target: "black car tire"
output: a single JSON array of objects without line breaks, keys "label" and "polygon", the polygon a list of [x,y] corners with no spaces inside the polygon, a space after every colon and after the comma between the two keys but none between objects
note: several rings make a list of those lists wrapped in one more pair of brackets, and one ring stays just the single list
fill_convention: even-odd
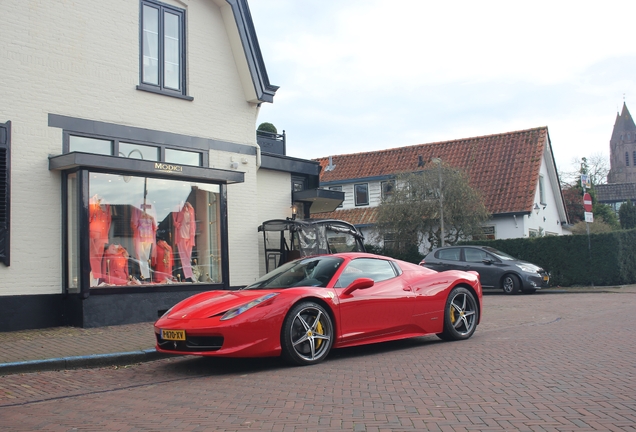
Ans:
[{"label": "black car tire", "polygon": [[444,328],[442,333],[436,334],[440,339],[450,341],[470,339],[476,329],[479,316],[479,308],[478,303],[473,293],[468,289],[461,287],[456,287],[451,291],[446,302],[444,316]]},{"label": "black car tire", "polygon": [[295,305],[288,313],[284,321],[281,336],[282,355],[285,360],[296,365],[312,365],[320,362],[327,356],[333,344],[334,338],[334,327],[329,313],[319,304],[312,302],[302,302]]},{"label": "black car tire", "polygon": [[512,295],[517,294],[520,289],[521,283],[517,275],[511,274],[505,274],[502,280],[502,288],[505,294]]}]

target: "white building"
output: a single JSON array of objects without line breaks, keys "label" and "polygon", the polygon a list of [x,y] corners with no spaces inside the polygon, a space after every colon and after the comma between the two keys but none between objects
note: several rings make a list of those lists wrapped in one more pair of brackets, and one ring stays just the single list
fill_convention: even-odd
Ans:
[{"label": "white building", "polygon": [[122,0],[105,2],[8,0],[0,1],[0,78],[0,251],[0,331],[61,325],[94,326],[150,321],[178,301],[194,293],[211,289],[228,289],[250,283],[260,275],[259,224],[266,219],[291,217],[293,179],[308,189],[317,187],[320,166],[315,162],[285,157],[284,148],[261,152],[255,131],[260,104],[272,101],[278,87],[270,85],[246,0]]},{"label": "white building", "polygon": [[563,199],[547,127],[532,129],[493,135],[389,149],[380,151],[328,156],[318,160],[323,168],[320,179],[321,187],[344,192],[345,198],[342,206],[333,212],[318,214],[314,216],[341,219],[356,225],[370,242],[374,242],[376,236],[373,229],[376,216],[375,208],[380,204],[385,188],[389,186],[396,173],[403,172],[413,172],[424,169],[433,158],[440,158],[445,165],[466,170],[471,186],[481,192],[487,209],[493,216],[484,226],[484,232],[488,238],[501,239],[570,234],[567,229],[568,217]]}]

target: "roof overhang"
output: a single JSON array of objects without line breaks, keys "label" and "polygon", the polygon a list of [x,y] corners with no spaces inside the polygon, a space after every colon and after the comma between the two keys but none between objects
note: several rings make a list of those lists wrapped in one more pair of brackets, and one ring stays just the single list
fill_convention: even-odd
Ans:
[{"label": "roof overhang", "polygon": [[310,214],[321,213],[334,211],[344,200],[344,192],[321,189],[309,189],[297,192],[293,192],[292,199],[295,202],[299,202],[310,203]]},{"label": "roof overhang", "polygon": [[170,178],[181,180],[204,182],[212,182],[225,184],[240,183],[244,182],[244,172],[184,165],[172,164],[163,162],[149,161],[119,157],[78,152],[73,152],[55,156],[49,156],[49,170],[64,171],[80,168],[92,169],[137,175]]}]

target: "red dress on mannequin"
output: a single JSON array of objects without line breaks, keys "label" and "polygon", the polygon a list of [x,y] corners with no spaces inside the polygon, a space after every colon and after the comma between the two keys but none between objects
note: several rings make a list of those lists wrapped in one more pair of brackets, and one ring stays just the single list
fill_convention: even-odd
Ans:
[{"label": "red dress on mannequin", "polygon": [[107,248],[102,261],[103,281],[109,284],[121,285],[125,285],[129,282],[128,261],[129,255],[125,248],[117,244],[112,244]]},{"label": "red dress on mannequin", "polygon": [[173,214],[176,241],[175,242],[183,270],[184,277],[187,279],[193,276],[191,264],[192,249],[195,244],[196,225],[194,209],[190,203],[186,202],[179,213]]},{"label": "red dress on mannequin", "polygon": [[102,258],[104,254],[104,247],[108,242],[108,238],[111,222],[110,206],[107,204],[102,204],[100,198],[92,197],[89,203],[89,239],[90,255],[89,259],[92,273],[94,279],[98,279],[102,277]]},{"label": "red dress on mannequin", "polygon": [[154,274],[154,282],[163,283],[167,280],[172,280],[172,274],[174,262],[172,247],[163,240],[157,241],[156,256],[153,260]]}]

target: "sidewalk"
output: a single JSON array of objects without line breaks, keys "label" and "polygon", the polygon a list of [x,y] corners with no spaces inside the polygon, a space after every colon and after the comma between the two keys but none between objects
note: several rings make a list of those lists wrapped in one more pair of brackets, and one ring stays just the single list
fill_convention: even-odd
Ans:
[{"label": "sidewalk", "polygon": [[[41,371],[104,366],[123,365],[169,357],[155,351],[155,336],[152,322],[86,329],[71,327],[64,327],[6,332],[0,332],[0,375]],[[577,287],[565,288],[557,287],[545,289],[536,295],[574,293],[601,293],[616,292],[636,294],[636,284],[625,286],[599,287]],[[498,296],[498,291],[488,290],[486,296],[495,291]],[[522,301],[524,296],[520,295],[515,297]]]},{"label": "sidewalk", "polygon": [[0,333],[0,375],[40,371],[128,364],[158,359],[166,356],[155,351],[155,336],[152,322],[85,329],[72,327],[61,327]]}]

